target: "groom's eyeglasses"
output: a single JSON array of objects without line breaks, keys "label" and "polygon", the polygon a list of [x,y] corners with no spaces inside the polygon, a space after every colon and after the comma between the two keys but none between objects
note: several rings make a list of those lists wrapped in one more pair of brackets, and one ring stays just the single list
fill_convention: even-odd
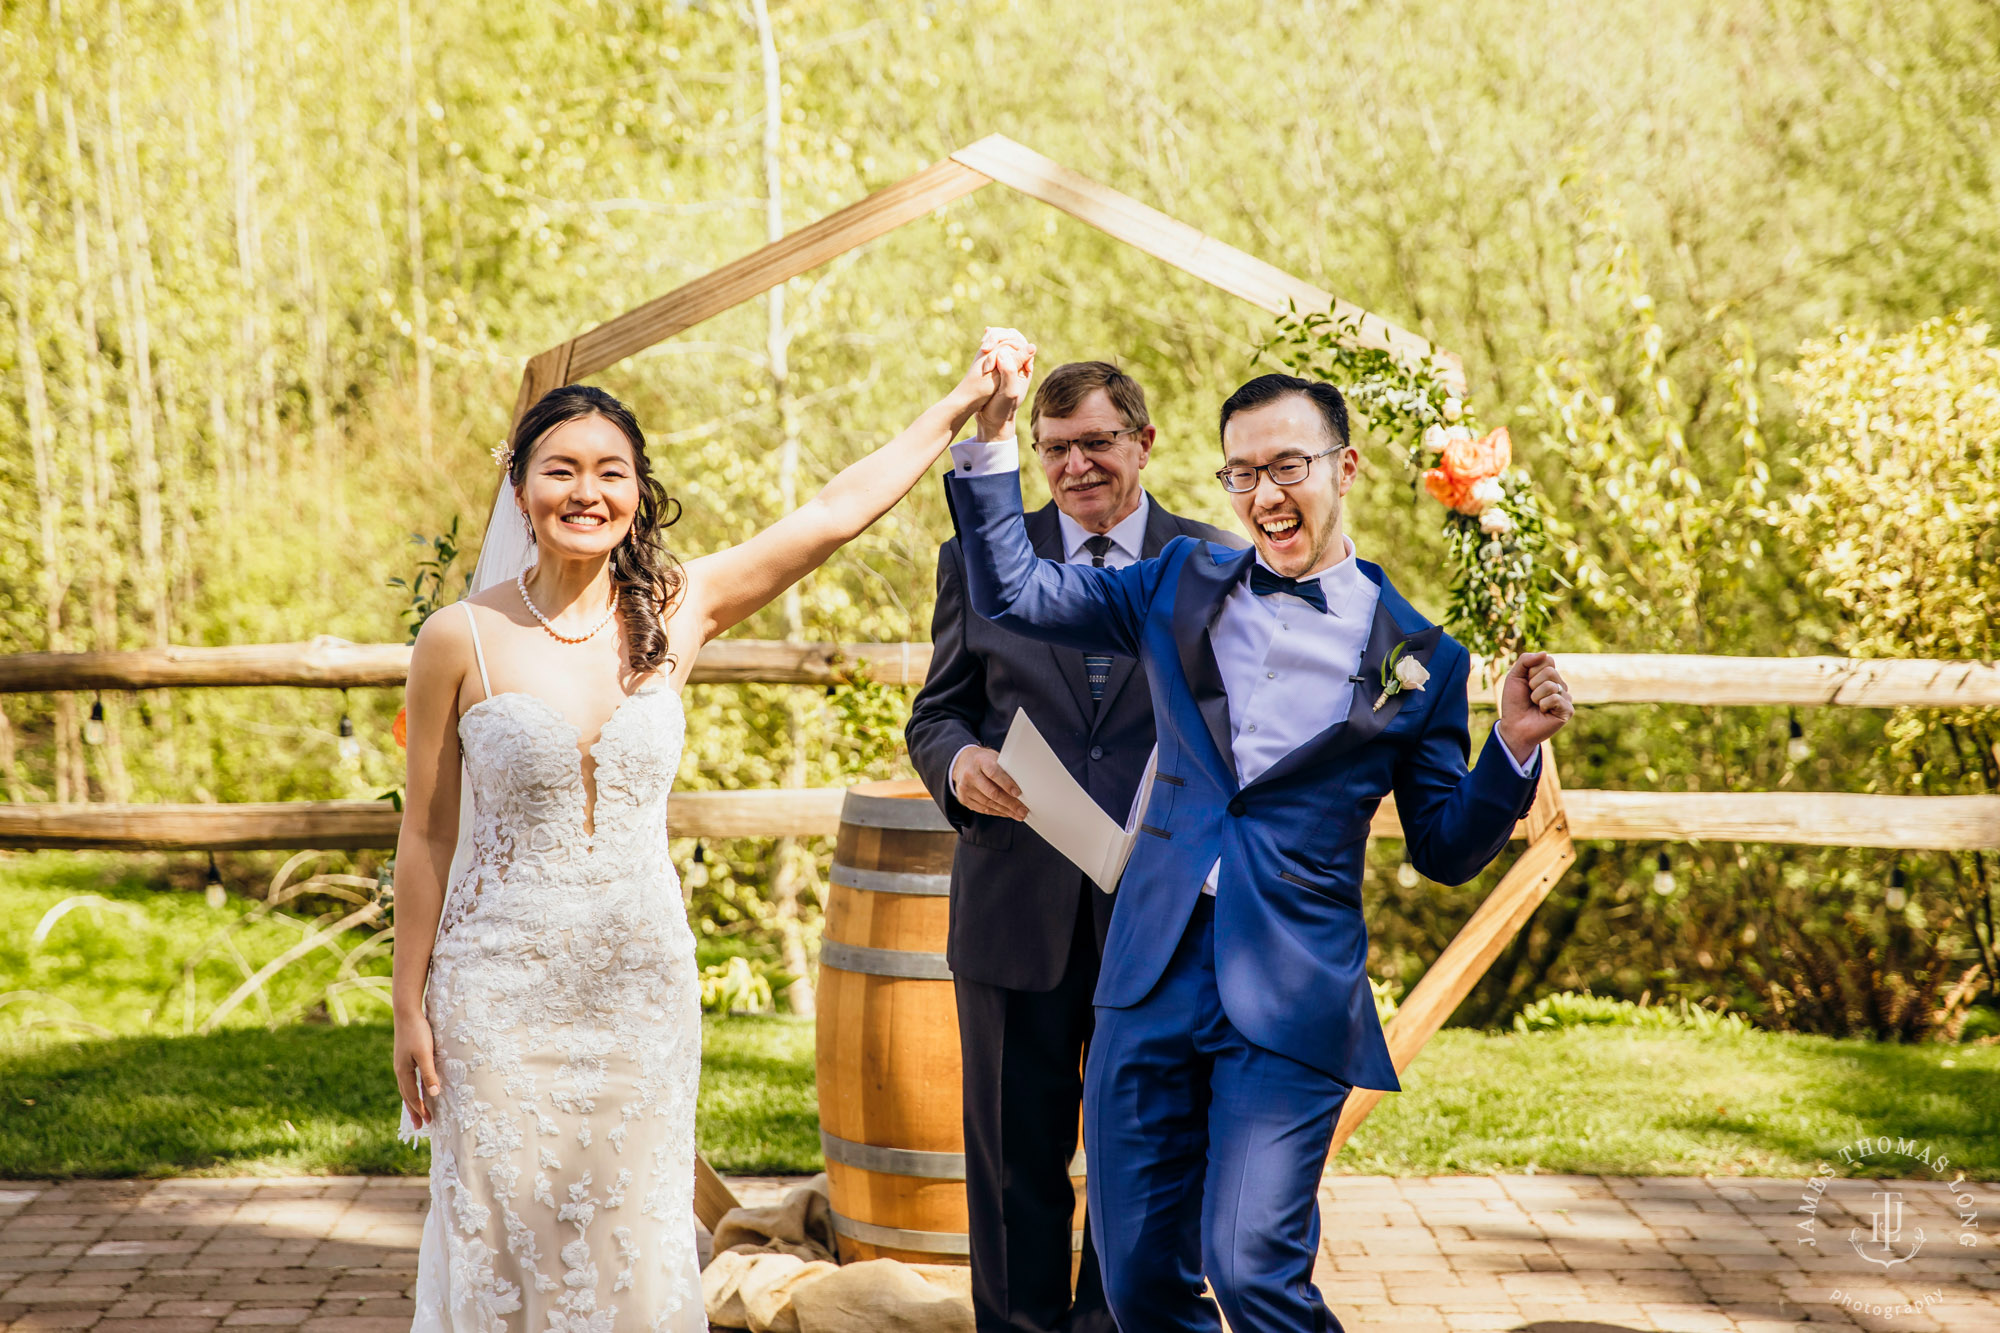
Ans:
[{"label": "groom's eyeglasses", "polygon": [[1090,436],[1068,441],[1035,441],[1034,447],[1045,462],[1060,465],[1066,464],[1072,448],[1080,449],[1086,458],[1095,459],[1106,455],[1117,446],[1121,437],[1135,433],[1144,428],[1126,428],[1099,436]]},{"label": "groom's eyeglasses", "polygon": [[1268,472],[1271,479],[1280,486],[1290,486],[1302,482],[1309,474],[1312,461],[1338,452],[1347,446],[1337,445],[1318,454],[1283,458],[1266,465],[1237,465],[1223,468],[1214,474],[1221,482],[1225,490],[1234,493],[1245,493],[1257,488],[1259,474]]}]

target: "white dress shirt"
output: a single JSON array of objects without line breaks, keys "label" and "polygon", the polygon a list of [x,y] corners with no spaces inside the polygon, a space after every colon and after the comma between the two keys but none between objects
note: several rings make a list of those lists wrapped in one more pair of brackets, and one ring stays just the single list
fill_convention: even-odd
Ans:
[{"label": "white dress shirt", "polygon": [[[992,442],[967,441],[952,446],[956,472],[960,475],[985,475],[989,472],[1018,471],[1018,445],[1013,437]],[[1150,510],[1150,498],[1142,488],[1137,508],[1108,531],[1112,544],[1105,557],[1105,565],[1114,568],[1130,565],[1140,559]],[[1065,564],[1091,564],[1094,558],[1085,548],[1085,542],[1095,535],[1059,508],[1057,514]],[[985,471],[975,473],[957,466],[961,449],[979,448],[983,461],[997,455],[1006,459],[1007,466],[988,466]],[[958,797],[955,775],[957,757],[977,745],[967,745],[956,752],[947,770],[953,796]]]},{"label": "white dress shirt", "polygon": [[[1343,559],[1316,575],[1329,609],[1324,613],[1290,593],[1256,594],[1246,577],[1228,592],[1210,634],[1231,717],[1231,747],[1240,783],[1250,783],[1301,744],[1348,717],[1353,691],[1349,678],[1357,671],[1372,625],[1380,588],[1360,570],[1352,541],[1343,535]],[[969,441],[951,445],[955,475],[972,477],[1018,470],[1018,446],[1010,439],[992,442]],[[1493,739],[1519,776],[1531,776],[1536,755],[1524,766],[1495,734]],[[1219,858],[1204,880],[1203,893],[1215,894],[1221,865]]]}]

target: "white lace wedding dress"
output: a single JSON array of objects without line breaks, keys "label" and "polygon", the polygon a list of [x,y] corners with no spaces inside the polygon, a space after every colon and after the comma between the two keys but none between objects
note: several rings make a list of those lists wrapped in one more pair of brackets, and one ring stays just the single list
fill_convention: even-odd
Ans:
[{"label": "white lace wedding dress", "polygon": [[442,1084],[432,1128],[431,1204],[420,1251],[413,1333],[683,1333],[704,1330],[692,1206],[701,1029],[693,940],[667,847],[666,804],[685,738],[681,700],[669,683],[654,680],[619,704],[594,746],[596,800],[587,810],[578,732],[552,705],[529,693],[490,691],[462,715],[458,729],[475,800],[474,859],[448,887],[426,998]]}]

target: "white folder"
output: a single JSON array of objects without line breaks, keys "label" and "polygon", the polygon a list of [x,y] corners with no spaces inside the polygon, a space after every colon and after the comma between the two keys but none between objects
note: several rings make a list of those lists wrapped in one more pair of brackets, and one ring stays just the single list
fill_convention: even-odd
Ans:
[{"label": "white folder", "polygon": [[1017,708],[999,754],[999,765],[1021,789],[1021,802],[1030,810],[1025,823],[1084,871],[1103,892],[1114,893],[1137,838],[1156,772],[1159,746],[1154,746],[1123,828],[1075,781],[1024,710]]}]

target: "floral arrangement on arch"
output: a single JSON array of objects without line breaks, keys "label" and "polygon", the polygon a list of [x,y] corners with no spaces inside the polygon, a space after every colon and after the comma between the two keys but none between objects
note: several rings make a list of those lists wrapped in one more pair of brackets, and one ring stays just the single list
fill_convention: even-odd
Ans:
[{"label": "floral arrangement on arch", "polygon": [[1301,314],[1293,307],[1278,317],[1273,334],[1256,350],[1298,375],[1332,383],[1341,389],[1354,413],[1402,449],[1413,479],[1442,507],[1447,550],[1452,563],[1448,628],[1477,656],[1493,661],[1538,646],[1547,632],[1557,577],[1543,559],[1548,543],[1547,523],[1531,477],[1513,464],[1507,427],[1483,431],[1472,408],[1448,386],[1446,364],[1436,355],[1423,359],[1357,344],[1360,316],[1329,311]]}]

